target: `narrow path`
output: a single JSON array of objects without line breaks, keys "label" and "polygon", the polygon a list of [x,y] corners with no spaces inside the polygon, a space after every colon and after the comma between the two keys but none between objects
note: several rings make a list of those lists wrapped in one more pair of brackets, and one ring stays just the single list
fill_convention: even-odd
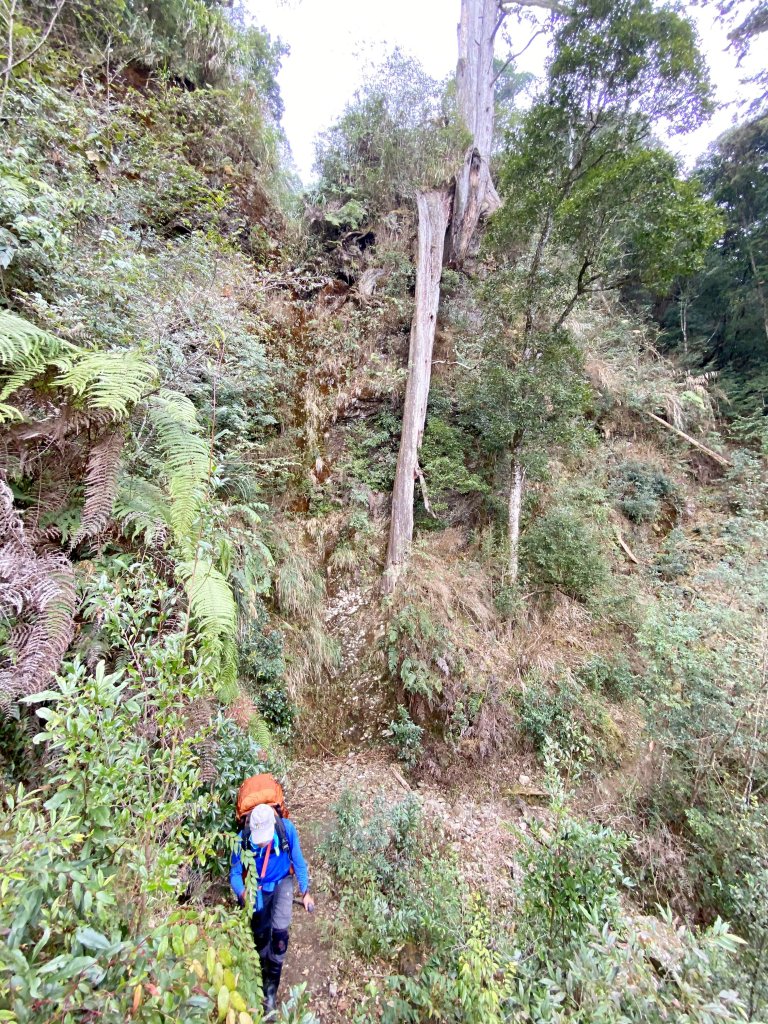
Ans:
[{"label": "narrow path", "polygon": [[[339,955],[332,944],[332,928],[339,904],[319,855],[319,848],[333,830],[335,819],[331,808],[344,789],[355,789],[368,809],[380,798],[395,804],[406,796],[409,788],[393,759],[381,751],[363,750],[342,756],[296,762],[291,768],[287,780],[288,801],[309,864],[317,912],[310,916],[296,903],[281,994],[285,999],[291,986],[307,983],[312,1008],[323,1024],[346,1024],[359,1000],[363,989],[374,968]],[[486,778],[467,776],[467,786],[448,794],[429,784],[420,784],[412,790],[420,798],[425,815],[442,820],[447,836],[458,855],[461,869],[471,887],[483,890],[492,902],[507,899],[509,877],[514,865],[514,853],[518,840],[504,823],[520,822],[520,808],[513,799],[493,794]]]}]

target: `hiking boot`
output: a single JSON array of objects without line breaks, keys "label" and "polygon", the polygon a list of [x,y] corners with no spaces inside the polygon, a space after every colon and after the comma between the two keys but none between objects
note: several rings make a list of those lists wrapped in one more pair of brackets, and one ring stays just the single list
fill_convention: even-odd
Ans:
[{"label": "hiking boot", "polygon": [[262,977],[263,982],[264,1000],[264,1009],[265,1015],[270,1015],[276,1012],[277,1006],[276,1000],[282,969],[282,965],[276,964],[272,962],[268,962]]}]

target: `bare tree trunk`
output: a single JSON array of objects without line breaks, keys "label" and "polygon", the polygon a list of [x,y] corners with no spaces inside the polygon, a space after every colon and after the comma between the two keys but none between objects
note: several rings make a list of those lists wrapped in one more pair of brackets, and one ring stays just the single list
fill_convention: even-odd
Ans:
[{"label": "bare tree trunk", "polygon": [[491,178],[489,165],[494,125],[494,83],[493,64],[495,35],[504,16],[500,11],[497,0],[462,0],[460,22],[458,30],[457,96],[460,113],[473,140],[466,154],[463,166],[457,174],[450,246],[450,262],[459,267],[463,263],[480,219],[498,209],[501,203]]},{"label": "bare tree trunk", "polygon": [[501,205],[492,181],[488,164],[493,136],[494,104],[493,48],[495,35],[505,15],[498,0],[462,0],[458,39],[457,92],[459,109],[473,140],[452,190],[444,189],[421,194],[417,198],[419,221],[415,309],[411,332],[408,375],[402,432],[393,493],[389,543],[383,585],[384,593],[391,593],[408,558],[412,541],[414,482],[418,472],[418,454],[424,429],[431,371],[431,361],[440,291],[440,280],[448,230],[452,226],[448,243],[451,262],[458,267],[463,262],[480,219]]},{"label": "bare tree trunk", "polygon": [[519,570],[519,545],[521,512],[525,478],[525,472],[517,459],[513,455],[512,476],[509,494],[508,511],[508,536],[509,546],[508,569],[508,581],[513,587],[517,582]]},{"label": "bare tree trunk", "polygon": [[419,194],[417,198],[418,218],[418,250],[414,315],[411,329],[408,372],[400,447],[393,491],[390,533],[383,587],[385,593],[391,592],[409,555],[413,531],[413,504],[415,479],[418,473],[418,455],[424,430],[431,372],[431,363],[440,293],[440,284],[446,235],[449,222],[452,196],[449,188]]}]

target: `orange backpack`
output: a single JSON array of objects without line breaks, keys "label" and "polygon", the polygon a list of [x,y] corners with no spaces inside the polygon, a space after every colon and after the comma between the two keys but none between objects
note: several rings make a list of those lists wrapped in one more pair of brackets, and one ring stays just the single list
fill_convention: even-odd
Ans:
[{"label": "orange backpack", "polygon": [[249,814],[257,805],[264,804],[271,806],[276,813],[277,820],[290,817],[285,802],[283,788],[271,774],[264,773],[250,777],[243,782],[238,792],[236,806],[236,812],[238,829],[244,828]]}]

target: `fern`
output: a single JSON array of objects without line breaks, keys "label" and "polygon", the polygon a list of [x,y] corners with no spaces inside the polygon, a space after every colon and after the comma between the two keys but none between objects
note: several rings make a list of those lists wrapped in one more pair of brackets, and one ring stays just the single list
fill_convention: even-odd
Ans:
[{"label": "fern", "polygon": [[86,478],[86,497],[80,526],[71,543],[71,548],[75,547],[85,539],[101,532],[106,526],[111,516],[117,490],[118,475],[124,438],[121,432],[113,431],[100,440],[91,450],[89,454]]},{"label": "fern", "polygon": [[208,445],[201,435],[195,407],[189,399],[174,391],[164,389],[148,403],[149,415],[155,430],[157,446],[163,458],[163,470],[167,478],[170,497],[168,521],[177,542],[182,545],[188,542],[192,526],[205,496],[210,467],[210,453]]},{"label": "fern", "polygon": [[74,612],[76,600],[73,568],[68,559],[61,553],[37,554],[27,538],[21,518],[14,508],[12,492],[5,482],[0,479],[0,616],[15,619],[8,643],[10,667],[0,669],[0,705],[7,707],[17,697],[45,689],[56,671],[74,633]]},{"label": "fern", "polygon": [[204,651],[218,662],[219,690],[224,700],[231,701],[237,696],[237,663],[235,643],[237,611],[233,593],[227,581],[220,571],[207,559],[199,558],[179,563],[176,570],[184,585],[189,605],[189,612],[202,642]]},{"label": "fern", "polygon": [[0,422],[19,417],[19,411],[5,401],[13,394],[54,367],[59,371],[51,386],[69,392],[91,410],[108,410],[116,420],[125,417],[132,406],[137,403],[157,376],[157,368],[133,353],[117,351],[109,352],[88,351],[61,339],[8,310],[0,310]]},{"label": "fern", "polygon": [[0,311],[0,363],[10,367],[35,363],[46,366],[59,359],[74,356],[79,350],[76,346],[61,339],[6,309]]},{"label": "fern", "polygon": [[132,539],[142,538],[145,543],[150,545],[164,538],[169,529],[168,516],[168,497],[160,487],[141,477],[127,476],[120,481],[114,505],[114,512],[126,535]]},{"label": "fern", "polygon": [[126,416],[130,408],[138,402],[157,376],[157,369],[152,365],[131,352],[87,352],[80,350],[72,358],[54,381],[54,385],[69,390],[76,398],[82,398],[89,409],[105,409],[111,411],[118,419]]},{"label": "fern", "polygon": [[6,404],[6,400],[17,390],[40,375],[50,366],[64,367],[79,353],[77,347],[60,339],[23,318],[7,310],[0,310],[0,396],[0,422],[23,417],[15,407]]}]

